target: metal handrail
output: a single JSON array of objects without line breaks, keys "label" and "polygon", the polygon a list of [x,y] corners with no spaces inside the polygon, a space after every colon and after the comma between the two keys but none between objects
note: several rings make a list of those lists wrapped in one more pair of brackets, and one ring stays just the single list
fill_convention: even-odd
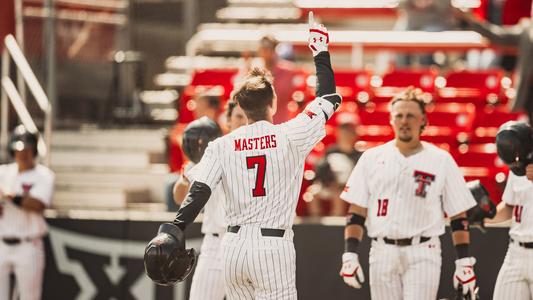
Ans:
[{"label": "metal handrail", "polygon": [[26,107],[12,81],[9,77],[9,56],[13,59],[24,80],[27,84],[31,92],[45,116],[44,125],[44,139],[40,139],[40,143],[38,146],[40,155],[45,158],[44,164],[48,166],[50,163],[50,148],[52,129],[52,107],[47,96],[41,86],[23,53],[15,39],[12,35],[7,35],[4,40],[5,49],[2,58],[2,95],[1,99],[2,103],[2,119],[0,131],[0,138],[2,153],[6,153],[5,150],[7,146],[7,128],[8,124],[7,120],[8,116],[7,109],[7,99],[10,100],[23,124],[29,132],[38,133],[38,130]]}]

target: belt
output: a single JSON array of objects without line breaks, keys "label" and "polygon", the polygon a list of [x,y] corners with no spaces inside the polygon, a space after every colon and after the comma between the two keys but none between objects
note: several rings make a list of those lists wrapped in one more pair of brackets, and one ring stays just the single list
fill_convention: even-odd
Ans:
[{"label": "belt", "polygon": [[[283,237],[286,230],[280,229],[264,228],[260,228],[262,237],[263,236],[278,237]],[[240,231],[241,226],[237,225],[235,226],[228,226],[227,231],[233,233],[238,233],[239,229]]]},{"label": "belt", "polygon": [[512,243],[515,243],[522,247],[526,248],[527,249],[533,249],[533,242],[522,242],[514,241],[512,238],[510,239]]},{"label": "belt", "polygon": [[[413,244],[413,238],[395,239],[391,239],[384,237],[386,238],[382,238],[385,243],[399,246],[409,246]],[[419,243],[423,243],[428,241],[432,238],[428,237],[420,237],[420,239]],[[375,241],[378,241],[378,238],[371,238]]]},{"label": "belt", "polygon": [[12,246],[17,245],[23,242],[29,242],[33,240],[32,238],[21,238],[9,237],[6,237],[2,238],[3,243],[7,244],[5,245],[10,245]]}]

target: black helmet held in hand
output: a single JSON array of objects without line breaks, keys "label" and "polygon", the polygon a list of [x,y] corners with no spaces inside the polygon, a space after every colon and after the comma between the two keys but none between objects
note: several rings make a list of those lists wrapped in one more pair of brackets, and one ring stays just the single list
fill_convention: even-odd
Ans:
[{"label": "black helmet held in hand", "polygon": [[171,223],[165,223],[160,226],[157,236],[150,241],[145,250],[144,259],[145,270],[148,276],[157,284],[165,286],[172,286],[179,282],[184,280],[191,272],[196,261],[196,257],[194,249],[185,249],[185,238],[183,233],[179,227]]}]

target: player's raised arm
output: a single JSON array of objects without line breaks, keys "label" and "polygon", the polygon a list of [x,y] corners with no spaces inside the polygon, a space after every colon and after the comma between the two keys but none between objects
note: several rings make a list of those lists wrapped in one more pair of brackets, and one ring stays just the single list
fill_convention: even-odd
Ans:
[{"label": "player's raised arm", "polygon": [[309,12],[309,47],[312,51],[316,69],[317,82],[316,93],[318,97],[330,94],[334,94],[336,90],[334,75],[333,70],[331,66],[330,55],[328,51],[329,35],[326,27],[322,24],[317,24],[314,19],[313,12]]},{"label": "player's raised arm", "polygon": [[309,48],[312,50],[316,71],[317,82],[316,87],[316,96],[322,98],[331,104],[331,108],[328,104],[323,110],[327,121],[331,116],[341,103],[342,99],[340,95],[336,93],[336,88],[334,75],[328,50],[329,36],[327,29],[323,24],[318,24],[315,22],[313,12],[309,12]]}]

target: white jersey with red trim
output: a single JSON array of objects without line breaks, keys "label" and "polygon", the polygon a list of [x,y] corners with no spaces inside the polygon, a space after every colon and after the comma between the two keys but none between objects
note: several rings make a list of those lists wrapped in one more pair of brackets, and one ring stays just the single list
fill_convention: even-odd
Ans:
[{"label": "white jersey with red trim", "polygon": [[[21,195],[27,193],[32,197],[40,201],[47,207],[51,205],[54,181],[54,173],[44,166],[40,165],[36,165],[33,169],[21,172],[19,172],[17,163],[0,166],[0,188],[4,194]],[[47,226],[43,216],[40,214],[30,212],[22,209],[9,201],[4,204],[3,213],[0,217],[0,238],[4,237],[15,238],[34,238],[44,236],[47,232]]]},{"label": "white jersey with red trim", "polygon": [[[225,196],[220,184],[215,187],[215,188],[212,192],[210,197],[204,208],[203,215],[202,226],[201,230],[203,234],[216,233],[225,233],[227,225],[225,215]],[[197,167],[194,163],[190,162],[192,165],[184,174],[187,179],[192,183],[195,179],[197,174]]]},{"label": "white jersey with red trim", "polygon": [[422,141],[422,149],[415,154],[406,157],[401,154],[394,141],[368,150],[364,152],[353,171],[341,196],[343,200],[368,209],[366,225],[369,237],[385,237],[395,239],[408,238],[420,236],[430,237],[439,236],[445,232],[445,213],[449,216],[454,216],[473,207],[476,203],[464,180],[463,175],[450,154],[431,144]]},{"label": "white jersey with red trim", "polygon": [[510,171],[508,179],[502,198],[505,203],[513,207],[512,225],[509,233],[512,239],[519,242],[533,242],[533,183],[524,176],[517,176]]},{"label": "white jersey with red trim", "polygon": [[295,210],[303,176],[304,159],[312,149],[325,135],[325,108],[333,113],[333,105],[329,102],[317,98],[314,105],[309,105],[306,110],[295,118],[285,123],[274,125],[267,121],[260,121],[241,127],[230,133],[210,143],[199,165],[201,167],[196,180],[205,183],[213,190],[221,180],[226,198],[226,218],[229,225],[251,225],[267,228],[287,229],[292,227],[295,214]]}]

